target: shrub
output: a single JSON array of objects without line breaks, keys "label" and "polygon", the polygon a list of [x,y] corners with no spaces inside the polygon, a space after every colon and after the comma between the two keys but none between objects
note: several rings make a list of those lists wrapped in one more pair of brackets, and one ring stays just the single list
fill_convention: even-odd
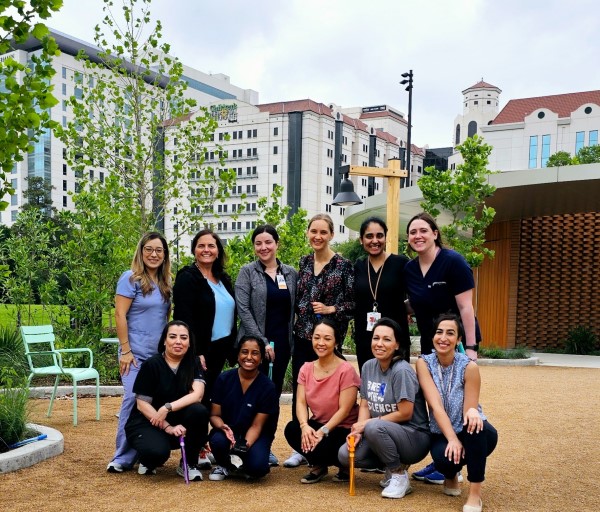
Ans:
[{"label": "shrub", "polygon": [[0,452],[8,451],[8,446],[18,441],[22,440],[27,429],[26,427],[28,416],[28,408],[27,408],[29,393],[25,378],[18,375],[14,368],[0,367],[0,381],[4,383],[0,390]]},{"label": "shrub", "polygon": [[565,353],[583,355],[590,354],[599,349],[599,341],[598,337],[590,327],[583,326],[579,325],[569,331],[566,340],[564,341]]},{"label": "shrub", "polygon": [[508,349],[504,349],[497,347],[491,346],[493,347],[480,347],[478,353],[479,358],[496,359],[525,359],[529,358],[530,354],[526,349],[522,348]]},{"label": "shrub", "polygon": [[[28,366],[26,360],[23,343],[19,332],[13,328],[5,326],[0,328],[0,368],[13,368],[17,377],[25,377],[28,373]],[[6,385],[1,374],[0,376],[0,386]]]}]

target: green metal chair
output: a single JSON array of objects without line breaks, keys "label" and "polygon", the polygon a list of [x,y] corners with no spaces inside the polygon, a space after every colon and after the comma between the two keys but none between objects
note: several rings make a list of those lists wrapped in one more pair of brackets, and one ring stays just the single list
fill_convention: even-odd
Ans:
[{"label": "green metal chair", "polygon": [[[79,381],[95,379],[96,383],[96,420],[100,419],[99,373],[93,367],[93,353],[89,348],[55,349],[54,345],[55,337],[52,325],[45,325],[41,326],[24,326],[20,329],[27,359],[31,372],[28,378],[29,384],[34,376],[56,376],[55,382],[47,414],[50,418],[60,376],[73,380],[73,424],[77,426],[77,385]],[[89,353],[89,366],[85,368],[75,368],[63,366],[62,353]]]}]

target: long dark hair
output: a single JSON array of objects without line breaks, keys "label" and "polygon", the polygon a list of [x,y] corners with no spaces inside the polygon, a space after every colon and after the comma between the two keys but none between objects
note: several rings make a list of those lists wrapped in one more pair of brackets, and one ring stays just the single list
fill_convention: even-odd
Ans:
[{"label": "long dark hair", "polygon": [[162,332],[158,345],[158,354],[164,354],[165,350],[165,344],[169,329],[172,326],[181,326],[187,329],[189,337],[189,347],[187,351],[180,362],[177,374],[178,383],[187,390],[191,390],[194,376],[194,372],[196,361],[194,346],[195,348],[195,343],[193,334],[189,327],[185,322],[178,320],[173,320],[168,322]]},{"label": "long dark hair", "polygon": [[323,324],[333,329],[335,342],[334,349],[334,354],[342,360],[346,360],[341,351],[342,349],[343,340],[338,323],[334,320],[328,317],[322,317],[314,323],[313,333],[317,326]]},{"label": "long dark hair", "polygon": [[388,228],[386,224],[382,219],[378,217],[373,216],[368,218],[363,221],[360,227],[359,234],[361,239],[362,239],[368,226],[372,223],[378,224],[383,230],[385,235],[387,236]]},{"label": "long dark hair", "polygon": [[224,270],[225,266],[226,257],[223,244],[219,236],[209,228],[205,228],[198,232],[194,237],[191,244],[191,252],[195,257],[195,249],[199,239],[203,236],[208,235],[212,236],[218,248],[218,254],[217,258],[212,265],[212,272],[215,278],[220,280],[224,276],[228,277]]},{"label": "long dark hair", "polygon": [[402,337],[402,329],[400,325],[394,320],[390,318],[386,317],[381,317],[375,324],[372,332],[374,333],[378,326],[388,327],[392,329],[394,334],[395,341],[397,342],[398,346],[394,354],[390,363],[390,369],[397,361],[404,360],[406,355],[404,348],[401,346],[400,341]]}]

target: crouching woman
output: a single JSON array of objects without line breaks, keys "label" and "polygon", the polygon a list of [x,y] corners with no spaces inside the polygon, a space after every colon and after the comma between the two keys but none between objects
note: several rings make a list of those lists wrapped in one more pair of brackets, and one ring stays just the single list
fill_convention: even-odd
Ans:
[{"label": "crouching woman", "polygon": [[[157,467],[161,466],[168,460],[171,451],[180,447],[180,436],[185,436],[185,452],[188,463],[187,469],[190,480],[202,480],[202,475],[195,465],[200,449],[205,444],[208,428],[208,411],[200,402],[203,396],[205,384],[193,350],[192,336],[187,325],[180,321],[171,321],[164,328],[158,346],[158,353],[145,361],[140,370],[133,387],[136,403],[125,426],[127,441],[138,452],[140,463],[139,474],[155,474]],[[186,471],[181,460],[176,473],[183,477]]]},{"label": "crouching woman", "polygon": [[220,481],[232,475],[255,479],[265,476],[269,471],[269,459],[270,447],[276,431],[279,408],[278,394],[272,381],[260,371],[260,366],[265,357],[265,344],[252,336],[243,336],[239,343],[237,353],[238,367],[223,373],[216,380],[211,399],[211,413],[210,420],[212,428],[209,439],[211,449],[217,464],[210,473],[209,480]]}]

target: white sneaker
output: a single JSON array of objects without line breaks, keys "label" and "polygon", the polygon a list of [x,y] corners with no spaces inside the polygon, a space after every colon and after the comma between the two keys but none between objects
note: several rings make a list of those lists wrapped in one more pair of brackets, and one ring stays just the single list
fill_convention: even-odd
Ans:
[{"label": "white sneaker", "polygon": [[[195,466],[188,465],[188,477],[189,481],[202,481],[203,479],[201,471]],[[180,476],[185,477],[184,471],[182,462],[177,467],[176,473]]]},{"label": "white sneaker", "polygon": [[382,491],[381,496],[387,498],[403,498],[407,494],[413,492],[408,479],[408,475],[406,471],[402,473],[393,473],[389,482],[388,486]]},{"label": "white sneaker", "polygon": [[458,476],[458,481],[459,483],[463,483],[463,478],[462,471],[459,471]]},{"label": "white sneaker", "polygon": [[383,479],[381,480],[380,480],[379,484],[382,488],[386,488],[389,485],[391,478],[392,473],[391,472],[387,467],[385,470],[385,475]]},{"label": "white sneaker", "polygon": [[107,466],[107,472],[112,473],[123,473],[125,470],[124,466],[120,464],[113,461],[111,461]]},{"label": "white sneaker", "polygon": [[305,465],[309,463],[304,456],[297,452],[293,451],[289,458],[283,462],[284,467],[289,468],[297,467],[301,465]]},{"label": "white sneaker", "polygon": [[209,469],[213,466],[208,456],[210,452],[204,448],[200,451],[197,467],[200,469]]},{"label": "white sneaker", "polygon": [[151,468],[147,467],[141,463],[139,463],[138,470],[138,474],[143,475],[155,475],[156,473],[156,469]]},{"label": "white sneaker", "polygon": [[228,477],[229,475],[227,468],[221,466],[217,466],[213,468],[209,476],[209,480],[214,481],[221,481]]}]

